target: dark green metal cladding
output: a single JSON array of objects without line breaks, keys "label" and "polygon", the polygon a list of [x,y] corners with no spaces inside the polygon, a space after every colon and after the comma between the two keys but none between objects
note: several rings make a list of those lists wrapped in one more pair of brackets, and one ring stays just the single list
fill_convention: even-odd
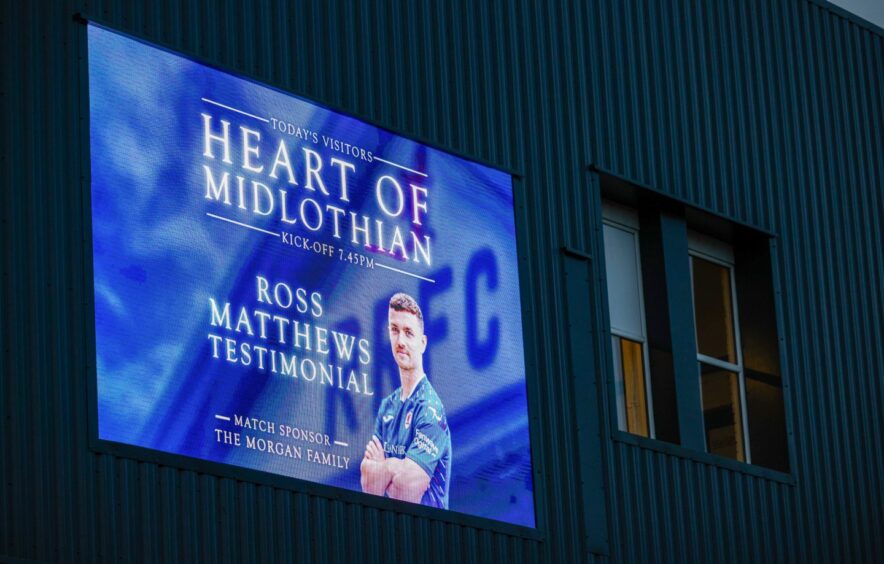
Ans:
[{"label": "dark green metal cladding", "polygon": [[[7,3],[0,14],[2,129],[0,136],[0,240],[3,246],[0,309],[0,558],[54,562],[303,562],[406,562],[415,556],[426,562],[884,562],[884,256],[884,32],[818,0],[592,0],[585,2],[323,2],[73,1]],[[88,119],[84,113],[85,29],[75,13],[348,112],[400,133],[516,172],[517,213],[538,490],[539,538],[529,538],[151,463],[89,450],[88,381],[93,371],[88,195]],[[771,248],[783,371],[791,474],[712,461],[687,449],[627,436],[611,428],[610,370],[598,173],[598,169],[723,217],[775,234]],[[572,298],[580,279],[587,282],[582,300]],[[581,350],[575,326],[592,350]],[[576,323],[571,305],[587,311]]]}]

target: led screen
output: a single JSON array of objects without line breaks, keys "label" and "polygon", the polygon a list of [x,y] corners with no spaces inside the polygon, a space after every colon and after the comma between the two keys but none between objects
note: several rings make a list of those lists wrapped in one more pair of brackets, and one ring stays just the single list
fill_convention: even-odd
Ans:
[{"label": "led screen", "polygon": [[99,439],[235,466],[531,527],[535,521],[511,176],[410,140],[288,94],[218,70],[96,26],[88,26],[91,181]]}]

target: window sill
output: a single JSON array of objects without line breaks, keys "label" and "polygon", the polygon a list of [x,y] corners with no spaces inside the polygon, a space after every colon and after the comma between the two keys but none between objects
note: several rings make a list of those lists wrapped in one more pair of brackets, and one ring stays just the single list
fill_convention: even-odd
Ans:
[{"label": "window sill", "polygon": [[755,477],[777,482],[792,486],[796,486],[796,481],[793,475],[770,469],[733,460],[704,452],[699,452],[677,445],[624,432],[619,430],[612,432],[611,436],[614,441],[635,446],[708,465],[749,475]]}]

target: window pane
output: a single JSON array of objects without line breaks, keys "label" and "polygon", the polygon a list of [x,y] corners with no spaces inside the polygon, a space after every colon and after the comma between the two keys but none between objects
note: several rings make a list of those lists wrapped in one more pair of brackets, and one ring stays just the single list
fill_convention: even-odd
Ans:
[{"label": "window pane", "polygon": [[735,272],[743,366],[745,378],[745,409],[752,463],[785,472],[789,472],[789,463],[786,422],[783,397],[783,385],[780,374],[780,361],[777,337],[776,303],[771,282],[771,262],[769,242],[768,238],[763,238],[755,245],[747,245],[737,250]]},{"label": "window pane", "polygon": [[730,277],[730,269],[721,265],[692,256],[693,287],[698,353],[732,363],[736,363],[733,310]]},{"label": "window pane", "polygon": [[779,471],[788,472],[789,466],[782,384],[778,376],[746,370],[746,405],[748,429],[751,443],[752,463],[762,465]]},{"label": "window pane", "polygon": [[614,337],[615,347],[615,356],[618,362],[616,378],[618,413],[621,428],[631,433],[644,436],[649,436],[648,416],[645,385],[645,377],[643,351],[641,343],[618,337]]},{"label": "window pane", "polygon": [[739,383],[738,374],[700,363],[703,411],[706,442],[708,452],[745,462],[745,451],[743,435]]},{"label": "window pane", "polygon": [[612,330],[642,338],[644,337],[641,309],[641,290],[638,266],[637,238],[635,233],[606,224],[603,226],[609,309]]}]

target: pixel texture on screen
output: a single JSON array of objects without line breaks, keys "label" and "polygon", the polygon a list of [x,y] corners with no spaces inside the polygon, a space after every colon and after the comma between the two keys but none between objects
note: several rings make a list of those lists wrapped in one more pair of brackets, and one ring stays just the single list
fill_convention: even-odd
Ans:
[{"label": "pixel texture on screen", "polygon": [[275,474],[529,527],[536,526],[511,176],[505,173],[410,140],[310,102],[96,26],[88,26],[91,181],[99,439]]}]

